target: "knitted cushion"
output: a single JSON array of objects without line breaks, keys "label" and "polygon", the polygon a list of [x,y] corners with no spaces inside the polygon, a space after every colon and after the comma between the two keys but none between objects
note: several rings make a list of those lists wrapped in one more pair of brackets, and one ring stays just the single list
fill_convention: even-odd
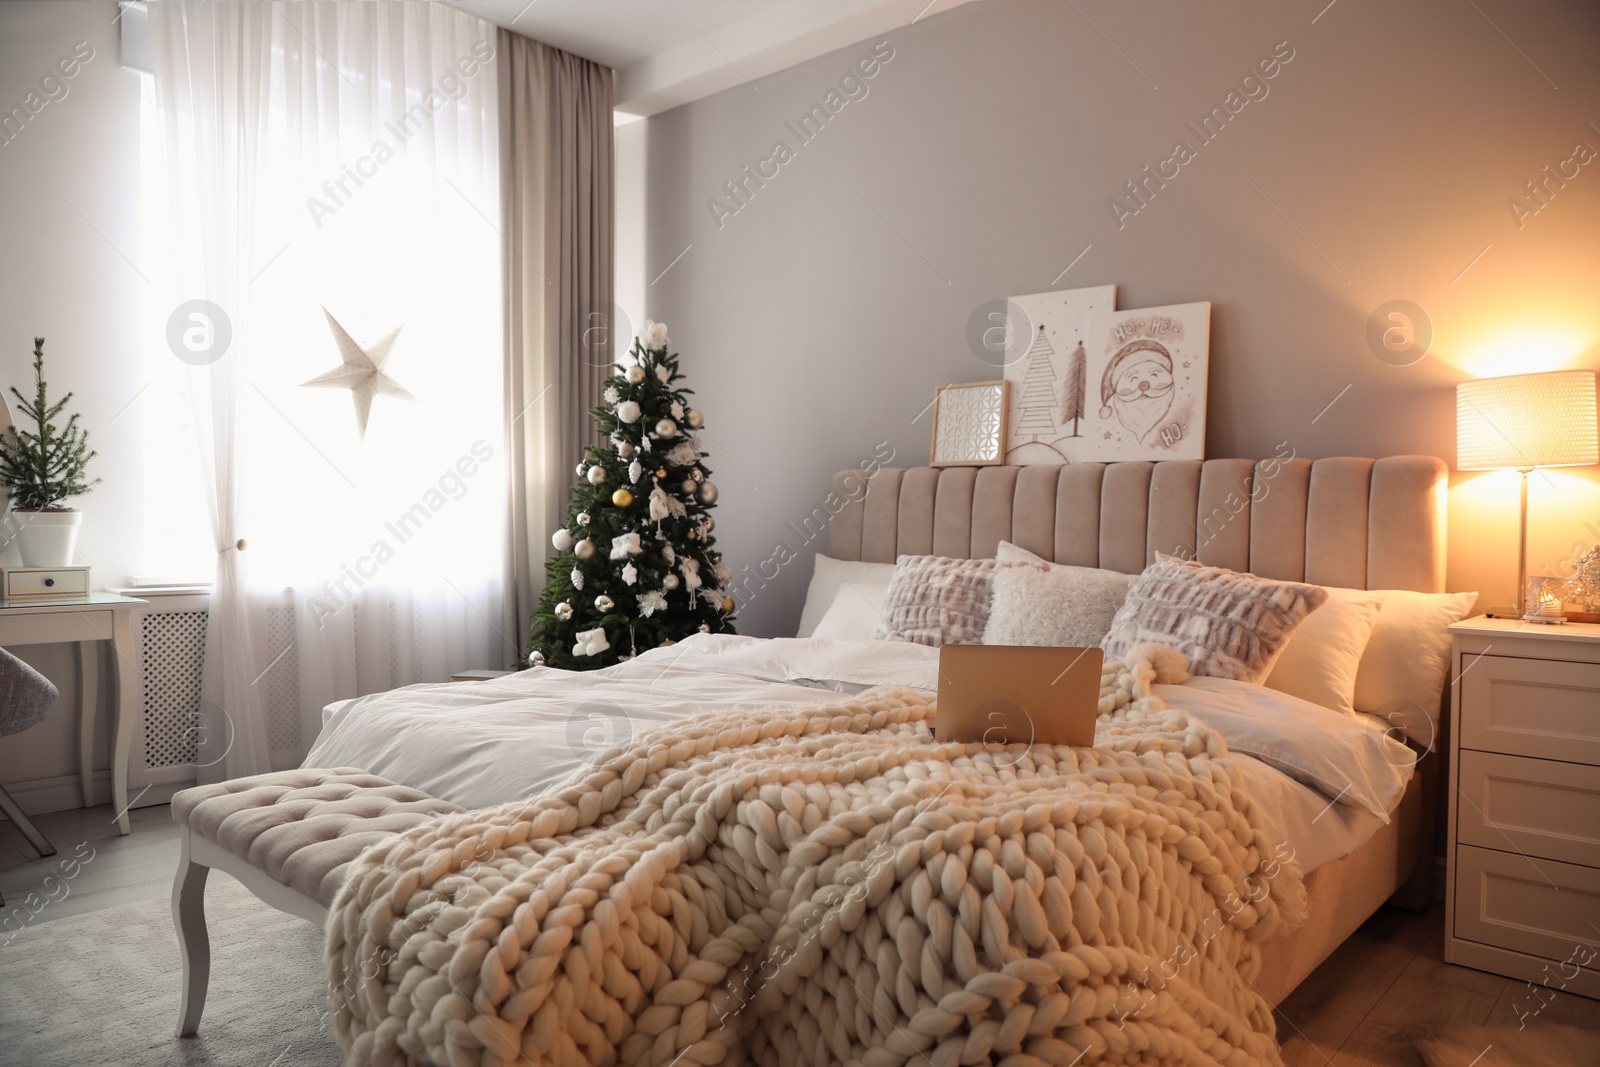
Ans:
[{"label": "knitted cushion", "polygon": [[253,865],[283,885],[330,907],[349,864],[364,848],[437,815],[462,811],[459,806],[355,768],[289,770],[185,789],[172,798],[174,820]]},{"label": "knitted cushion", "polygon": [[876,637],[934,646],[949,643],[977,644],[982,641],[990,607],[992,575],[996,565],[994,559],[959,559],[927,555],[900,555],[894,570]]},{"label": "knitted cushion", "polygon": [[54,707],[58,696],[58,690],[48,679],[11,653],[0,648],[0,736],[8,736],[31,727],[48,716]]},{"label": "knitted cushion", "polygon": [[1145,643],[1166,644],[1189,658],[1191,674],[1261,683],[1299,623],[1329,597],[1326,588],[1297,582],[1271,580],[1158,553],[1157,561],[1144,570],[1130,590],[1102,645],[1108,660],[1125,658],[1134,646]]}]

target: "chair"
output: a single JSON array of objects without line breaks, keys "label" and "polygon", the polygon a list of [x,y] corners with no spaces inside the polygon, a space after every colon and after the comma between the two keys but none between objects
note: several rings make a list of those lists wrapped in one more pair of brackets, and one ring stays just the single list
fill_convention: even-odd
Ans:
[{"label": "chair", "polygon": [[[58,697],[58,690],[48,679],[8,651],[0,648],[0,737],[18,733],[44,720],[54,708]],[[19,830],[41,857],[54,856],[56,849],[23,812],[4,787],[0,784],[0,810]]]}]

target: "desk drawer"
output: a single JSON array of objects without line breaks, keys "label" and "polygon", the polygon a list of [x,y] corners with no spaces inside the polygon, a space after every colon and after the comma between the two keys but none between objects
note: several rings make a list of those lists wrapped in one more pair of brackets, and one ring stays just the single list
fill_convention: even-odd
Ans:
[{"label": "desk drawer", "polygon": [[1509,657],[1487,654],[1476,657],[1464,654],[1460,662],[1461,748],[1600,765],[1600,664]]},{"label": "desk drawer", "polygon": [[1594,928],[1600,925],[1600,870],[1457,844],[1455,883],[1455,937],[1521,952],[1551,960],[1568,960],[1576,946],[1594,942]]},{"label": "desk drawer", "polygon": [[89,590],[89,572],[87,567],[65,567],[61,568],[7,568],[4,572],[4,587],[3,594],[6,599],[85,596]]},{"label": "desk drawer", "polygon": [[1457,841],[1467,844],[1600,868],[1600,767],[1465,750],[1460,753],[1460,798],[1457,809],[1458,822]]}]

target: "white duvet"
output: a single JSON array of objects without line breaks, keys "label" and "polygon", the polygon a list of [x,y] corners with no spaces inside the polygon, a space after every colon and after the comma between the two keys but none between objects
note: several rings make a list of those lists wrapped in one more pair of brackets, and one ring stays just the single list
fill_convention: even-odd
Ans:
[{"label": "white duvet", "polygon": [[[937,649],[899,642],[756,638],[702,634],[611,668],[580,675],[541,667],[488,682],[415,685],[332,705],[305,766],[356,766],[467,807],[486,807],[536,794],[561,781],[606,749],[651,725],[709,711],[826,704],[877,684],[937,689]],[[1260,686],[1203,677],[1181,686],[1157,686],[1157,693],[1168,706],[1192,714],[1221,733],[1249,779],[1249,791],[1278,837],[1292,847],[1306,872],[1349,853],[1375,833],[1398,804],[1412,772],[1414,755],[1372,722],[1331,711]]]}]

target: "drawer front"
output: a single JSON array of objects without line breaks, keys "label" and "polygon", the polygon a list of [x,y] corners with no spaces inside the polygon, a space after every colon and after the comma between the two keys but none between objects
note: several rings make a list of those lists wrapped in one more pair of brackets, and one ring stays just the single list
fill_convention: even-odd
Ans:
[{"label": "drawer front", "polygon": [[1600,765],[1600,664],[1463,654],[1460,661],[1461,748]]},{"label": "drawer front", "polygon": [[67,568],[60,570],[40,570],[6,571],[5,597],[61,596],[82,596],[88,592],[88,572],[80,568]]},{"label": "drawer front", "polygon": [[67,607],[48,612],[31,610],[31,605],[27,608],[0,610],[0,646],[56,643],[92,640],[113,640],[115,615],[110,610]]},{"label": "drawer front", "polygon": [[1467,844],[1600,868],[1600,767],[1462,750],[1460,758],[1460,789],[1457,840]]},{"label": "drawer front", "polygon": [[1455,895],[1455,937],[1518,951],[1551,960],[1568,960],[1576,947],[1593,944],[1596,927],[1600,927],[1600,870],[1457,844],[1453,891]]}]

